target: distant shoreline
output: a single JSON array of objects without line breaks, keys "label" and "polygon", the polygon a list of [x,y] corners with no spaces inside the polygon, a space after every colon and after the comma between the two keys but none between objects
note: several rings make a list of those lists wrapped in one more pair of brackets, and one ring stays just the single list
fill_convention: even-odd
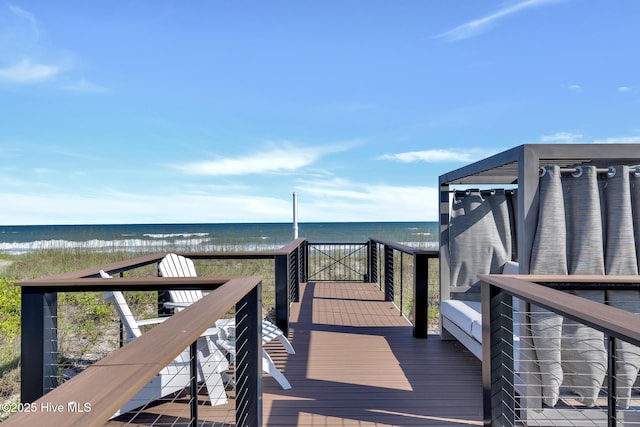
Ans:
[{"label": "distant shoreline", "polygon": [[[40,250],[82,250],[143,252],[173,250],[195,250],[199,251],[226,250],[240,251],[247,250],[269,250],[284,246],[293,239],[292,223],[213,223],[209,224],[133,224],[111,225],[21,226],[0,226],[0,254],[19,255]],[[435,222],[321,222],[315,223],[299,223],[299,235],[312,242],[361,243],[373,237],[394,241],[408,245],[428,249],[437,247],[438,228]]]}]

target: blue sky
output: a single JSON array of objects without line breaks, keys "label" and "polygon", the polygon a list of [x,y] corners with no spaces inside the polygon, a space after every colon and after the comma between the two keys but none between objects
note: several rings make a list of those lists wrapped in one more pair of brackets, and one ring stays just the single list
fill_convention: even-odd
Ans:
[{"label": "blue sky", "polygon": [[0,2],[0,224],[49,224],[225,222],[290,222],[292,194],[298,192],[300,221],[436,221],[438,175],[483,157],[525,143],[640,142],[639,1],[540,0],[486,1],[441,0],[252,1],[239,2],[150,0],[133,2],[49,1]]}]

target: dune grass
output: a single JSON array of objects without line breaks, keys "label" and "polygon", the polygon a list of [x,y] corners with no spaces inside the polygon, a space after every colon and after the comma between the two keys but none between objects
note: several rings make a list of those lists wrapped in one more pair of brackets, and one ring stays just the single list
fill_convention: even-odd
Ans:
[{"label": "dune grass", "polygon": [[[20,370],[20,287],[14,286],[16,282],[70,272],[129,259],[146,254],[123,251],[97,251],[89,249],[76,248],[72,249],[51,249],[36,251],[21,255],[0,255],[0,402],[10,398],[15,401],[19,392]],[[64,375],[65,367],[90,362],[119,347],[118,318],[114,308],[104,300],[103,292],[58,293],[58,328],[60,375]],[[237,275],[255,275],[263,277],[263,303],[265,315],[273,308],[275,282],[273,260],[231,260],[196,260],[196,268],[199,275],[216,275],[220,276]],[[132,311],[141,318],[154,316],[157,305],[157,291],[138,291],[125,294]],[[157,277],[156,264],[125,272],[126,277]],[[0,420],[7,416],[0,414]]]},{"label": "dune grass", "polygon": [[[83,269],[130,259],[148,253],[134,253],[122,250],[100,251],[89,248],[51,249],[36,251],[22,255],[0,255],[0,402],[19,393],[20,351],[20,289],[13,284],[18,281],[29,280]],[[100,292],[81,292],[77,293],[58,293],[59,317],[59,361],[63,367],[77,364],[79,360],[88,363],[117,348],[119,344],[117,315],[111,305],[104,301],[104,295]],[[263,312],[266,316],[273,310],[275,297],[275,277],[273,260],[224,259],[220,260],[194,260],[199,275],[236,276],[261,276],[263,280]],[[396,260],[396,266],[395,285],[396,290],[403,289],[403,300],[399,302],[399,292],[396,292],[396,303],[409,318],[413,308],[412,293],[412,257],[405,256],[400,269],[400,259]],[[126,292],[127,301],[137,317],[154,316],[157,308],[157,292]],[[437,259],[430,269],[429,319],[431,325],[438,318]],[[124,273],[126,277],[157,277],[157,266],[153,264]]]}]

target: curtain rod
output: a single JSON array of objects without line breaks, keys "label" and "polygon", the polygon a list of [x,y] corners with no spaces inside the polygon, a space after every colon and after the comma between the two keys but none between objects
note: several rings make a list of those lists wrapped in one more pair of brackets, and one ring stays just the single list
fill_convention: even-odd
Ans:
[{"label": "curtain rod", "polygon": [[482,194],[494,194],[498,191],[504,191],[505,194],[512,193],[516,193],[518,189],[512,188],[507,189],[503,188],[485,189],[472,188],[467,189],[452,189],[447,192],[450,193],[457,193],[461,195],[469,195],[473,192],[478,192]]},{"label": "curtain rod", "polygon": [[[575,177],[579,177],[583,174],[583,169],[581,166],[577,166],[573,168],[560,168],[560,173],[571,173]],[[597,173],[607,174],[607,177],[611,178],[615,176],[616,172],[616,167],[611,166],[607,168],[596,168]],[[640,166],[635,168],[629,168],[629,172],[634,174],[634,177],[640,177]],[[540,167],[540,178],[546,174],[546,167]]]}]

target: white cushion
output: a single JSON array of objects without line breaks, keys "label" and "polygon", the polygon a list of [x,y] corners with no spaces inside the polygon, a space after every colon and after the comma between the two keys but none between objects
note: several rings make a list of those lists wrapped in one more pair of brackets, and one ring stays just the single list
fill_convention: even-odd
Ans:
[{"label": "white cushion", "polygon": [[509,274],[513,275],[515,274],[519,274],[519,265],[517,262],[511,261],[507,261],[503,267],[502,275],[503,274]]},{"label": "white cushion", "polygon": [[[455,300],[443,300],[440,307],[441,314],[455,324],[462,330],[469,335],[474,337],[479,342],[481,342],[482,329],[481,324],[481,303],[479,302]],[[477,333],[473,333],[475,329]]]}]

